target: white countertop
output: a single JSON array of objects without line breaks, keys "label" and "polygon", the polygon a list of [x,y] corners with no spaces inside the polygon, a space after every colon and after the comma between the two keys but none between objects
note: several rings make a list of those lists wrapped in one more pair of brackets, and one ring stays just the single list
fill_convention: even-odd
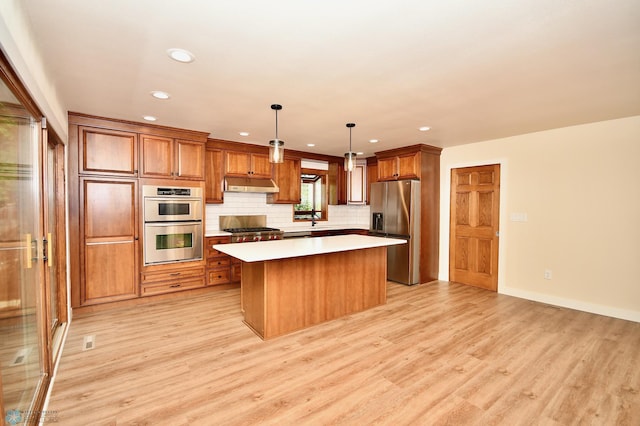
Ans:
[{"label": "white countertop", "polygon": [[253,262],[322,254],[394,245],[405,244],[406,240],[358,235],[342,235],[338,236],[292,239],[213,245],[215,249],[246,262]]},{"label": "white countertop", "polygon": [[226,236],[230,236],[233,234],[232,233],[220,230],[216,230],[214,231],[210,231],[205,233],[205,237],[213,237]]}]

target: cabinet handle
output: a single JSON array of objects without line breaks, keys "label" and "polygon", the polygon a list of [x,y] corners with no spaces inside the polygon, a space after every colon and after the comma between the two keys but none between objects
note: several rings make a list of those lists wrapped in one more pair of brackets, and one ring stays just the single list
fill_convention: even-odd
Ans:
[{"label": "cabinet handle", "polygon": [[176,285],[170,285],[170,288],[178,288],[182,285],[178,284],[174,284]]},{"label": "cabinet handle", "polygon": [[176,273],[171,273],[170,276],[178,276],[182,274],[179,272],[174,272]]}]

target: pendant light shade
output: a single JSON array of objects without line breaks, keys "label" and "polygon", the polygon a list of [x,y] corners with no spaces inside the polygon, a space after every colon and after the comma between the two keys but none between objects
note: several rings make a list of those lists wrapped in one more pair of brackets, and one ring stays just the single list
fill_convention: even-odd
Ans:
[{"label": "pendant light shade", "polygon": [[275,139],[269,142],[269,161],[272,163],[283,163],[284,157],[284,141],[278,139],[278,121],[277,114],[278,116],[278,111],[282,109],[283,106],[276,104],[271,105],[271,109],[275,110],[276,116]]},{"label": "pendant light shade", "polygon": [[352,152],[351,143],[351,136],[352,128],[355,127],[355,123],[347,123],[346,126],[349,130],[349,152],[344,154],[345,159],[344,162],[344,167],[346,171],[350,172],[354,169],[356,158],[356,153]]}]

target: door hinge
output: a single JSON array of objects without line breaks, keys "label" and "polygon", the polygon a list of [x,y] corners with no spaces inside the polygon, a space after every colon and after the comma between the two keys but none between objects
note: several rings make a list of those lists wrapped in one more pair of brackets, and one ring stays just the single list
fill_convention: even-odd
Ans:
[{"label": "door hinge", "polygon": [[496,231],[496,237],[497,237],[501,236],[499,235],[499,231]]}]

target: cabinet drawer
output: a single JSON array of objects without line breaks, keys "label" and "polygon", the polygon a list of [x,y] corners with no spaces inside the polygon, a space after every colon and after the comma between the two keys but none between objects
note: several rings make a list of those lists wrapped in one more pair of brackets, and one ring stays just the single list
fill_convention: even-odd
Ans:
[{"label": "cabinet drawer", "polygon": [[225,268],[227,269],[211,270],[207,272],[207,285],[215,285],[229,283],[230,281],[230,268]]},{"label": "cabinet drawer", "polygon": [[206,258],[222,256],[227,256],[227,255],[219,251],[212,248],[213,245],[220,244],[226,244],[230,242],[230,237],[207,237],[205,241],[206,246],[205,247],[205,256]]},{"label": "cabinet drawer", "polygon": [[179,269],[160,272],[152,273],[143,273],[141,280],[142,284],[165,281],[175,281],[194,278],[198,278],[204,276],[204,267],[197,267],[199,268],[194,268],[178,270]]},{"label": "cabinet drawer", "polygon": [[146,296],[158,294],[185,290],[190,289],[205,287],[204,277],[196,278],[180,279],[178,280],[160,283],[153,283],[143,284],[141,287],[141,296]]},{"label": "cabinet drawer", "polygon": [[230,257],[226,256],[225,257],[213,258],[207,259],[207,268],[222,268],[229,267],[231,263]]}]

